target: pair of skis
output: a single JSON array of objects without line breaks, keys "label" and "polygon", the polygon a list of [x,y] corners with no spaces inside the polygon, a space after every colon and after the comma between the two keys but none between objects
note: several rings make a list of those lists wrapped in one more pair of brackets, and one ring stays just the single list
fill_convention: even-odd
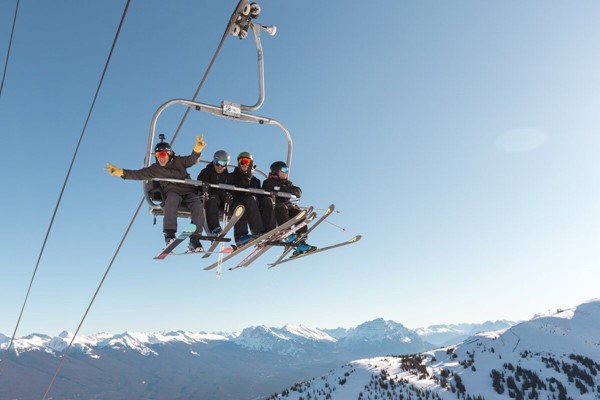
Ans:
[{"label": "pair of skis", "polygon": [[335,205],[331,204],[325,211],[321,217],[315,221],[309,229],[303,235],[299,235],[294,242],[289,245],[275,262],[269,264],[269,268],[272,268],[276,266],[293,260],[336,248],[344,246],[358,242],[361,238],[360,234],[346,241],[334,244],[329,246],[318,248],[315,250],[304,253],[294,254],[286,259],[285,257],[303,241],[307,238],[309,234],[327,218],[332,214],[335,209]]},{"label": "pair of skis", "polygon": [[[278,232],[275,232],[261,243],[257,244],[255,250],[247,256],[235,266],[228,269],[231,270],[248,266],[274,246],[285,246],[285,249],[280,257],[274,262],[270,264],[269,268],[304,257],[337,248],[356,243],[363,237],[361,235],[357,235],[346,241],[324,247],[308,252],[295,255],[285,258],[291,251],[297,248],[299,244],[305,240],[311,232],[335,211],[335,205],[331,204],[325,211],[322,216],[315,221],[306,232],[297,236],[294,241],[285,244],[285,239],[304,226],[309,224],[316,217],[316,213],[312,212],[312,207],[306,210],[307,216],[303,221],[296,223],[292,228],[288,223],[280,226]],[[298,215],[296,221],[301,219]],[[261,242],[259,238],[256,242]],[[232,253],[231,257],[236,255]]]},{"label": "pair of skis", "polygon": [[325,251],[344,246],[352,244],[358,242],[362,237],[361,235],[357,235],[352,238],[346,241],[342,242],[332,245],[316,249],[316,250],[309,252],[291,256],[289,258],[269,264],[269,268],[272,268],[278,265],[288,262],[293,261],[300,258],[316,254]]},{"label": "pair of skis", "polygon": [[[213,254],[219,254],[219,259],[203,269],[210,270],[214,268],[252,246],[256,247],[253,251],[235,266],[230,268],[230,270],[248,266],[274,246],[281,245],[286,247],[281,256],[274,263],[269,264],[269,268],[304,257],[355,243],[362,239],[361,235],[357,235],[348,240],[308,252],[295,255],[285,258],[296,247],[320,224],[333,213],[335,206],[332,204],[327,208],[322,216],[316,220],[304,234],[298,235],[294,241],[288,244],[284,240],[314,219],[316,215],[311,207],[302,211],[289,221],[235,249],[230,247],[217,251],[219,244],[229,240],[224,237],[244,214],[244,205],[237,206],[231,218],[217,237],[202,237],[206,240],[212,240],[212,244],[206,251],[200,252],[206,258]],[[195,224],[188,224],[173,242],[168,245],[155,259],[163,259],[170,255],[200,254],[195,252],[171,253],[177,246],[195,232],[196,228]]]},{"label": "pair of skis", "polygon": [[196,225],[192,224],[188,224],[178,236],[169,245],[164,248],[158,256],[154,257],[154,259],[161,260],[170,255],[178,255],[203,254],[203,258],[209,257],[212,254],[227,254],[233,252],[233,249],[229,247],[218,251],[216,249],[220,244],[230,240],[225,238],[225,235],[233,228],[235,224],[243,215],[245,209],[243,205],[239,205],[235,209],[232,216],[224,227],[221,233],[215,237],[202,236],[201,239],[212,241],[211,246],[206,250],[198,253],[189,251],[181,253],[173,253],[173,250],[180,244],[192,235],[196,230]]},{"label": "pair of skis", "polygon": [[237,247],[234,251],[228,254],[222,258],[204,268],[204,270],[210,270],[216,267],[250,247],[257,245],[257,249],[255,251],[259,250],[262,242],[270,241],[276,237],[278,233],[286,230],[295,224],[299,224],[304,219],[307,214],[307,210],[302,210],[302,211],[285,223],[258,237],[241,246]]},{"label": "pair of skis", "polygon": [[[278,231],[266,239],[263,243],[259,243],[253,252],[252,252],[235,266],[228,269],[233,270],[242,267],[247,267],[270,249],[271,247],[279,245],[289,246],[293,246],[292,242],[286,245],[285,240],[290,236],[305,226],[316,217],[316,213],[312,212],[312,207],[308,208],[310,209],[304,210],[306,217],[300,220],[292,226],[283,227],[285,225],[280,225]],[[295,221],[297,216],[293,218]]]}]

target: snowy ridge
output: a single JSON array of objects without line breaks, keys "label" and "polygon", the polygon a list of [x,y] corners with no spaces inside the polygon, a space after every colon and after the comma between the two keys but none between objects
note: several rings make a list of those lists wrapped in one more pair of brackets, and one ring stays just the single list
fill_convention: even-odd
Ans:
[{"label": "snowy ridge", "polygon": [[[143,355],[157,355],[160,350],[159,346],[171,343],[180,343],[186,345],[223,341],[227,341],[249,350],[273,353],[298,357],[327,352],[331,354],[343,349],[347,354],[354,352],[355,357],[366,357],[376,354],[394,352],[411,352],[422,351],[434,347],[420,339],[416,333],[396,322],[377,319],[359,325],[355,328],[331,330],[312,328],[302,325],[287,324],[281,328],[269,327],[263,325],[246,328],[240,332],[226,333],[196,333],[184,331],[172,331],[156,333],[147,333],[127,331],[119,334],[100,333],[88,336],[78,336],[74,341],[73,348],[85,354],[91,354],[100,349],[111,349],[120,351],[131,350]],[[12,349],[18,354],[27,351],[43,351],[51,353],[59,353],[65,350],[73,337],[70,332],[63,332],[57,336],[34,334],[16,340]],[[6,349],[8,337],[0,346]],[[329,335],[330,330],[335,332],[335,336]]]},{"label": "snowy ridge", "polygon": [[415,332],[423,339],[431,343],[441,346],[457,343],[457,339],[464,339],[480,332],[484,332],[502,329],[514,326],[517,322],[505,320],[489,321],[480,324],[476,323],[447,324],[433,325],[415,329]]},{"label": "snowy ridge", "polygon": [[458,345],[412,355],[379,357],[359,360],[349,363],[323,376],[299,383],[268,399],[360,399],[410,398],[414,400],[434,399],[456,399],[475,400],[508,398],[537,399],[591,400],[600,398],[600,300],[595,299],[572,309],[561,311],[551,316],[537,317],[509,328],[475,335]]},{"label": "snowy ridge", "polygon": [[297,326],[288,324],[279,329],[262,326],[253,327],[244,329],[241,334],[231,340],[238,345],[254,350],[261,351],[271,351],[279,354],[298,355],[305,352],[304,345],[308,344],[329,343],[335,343],[336,339],[317,329],[308,328],[301,325]]},{"label": "snowy ridge", "polygon": [[[363,323],[354,328],[321,329],[298,325],[287,324],[280,328],[261,326],[250,327],[240,331],[228,333],[221,332],[215,333],[180,331],[171,331],[155,333],[147,333],[128,331],[117,334],[102,333],[86,336],[78,336],[73,343],[73,350],[92,355],[97,349],[111,349],[120,351],[131,350],[144,355],[157,355],[161,345],[178,343],[189,345],[227,341],[253,351],[272,352],[282,355],[302,356],[310,353],[328,351],[335,352],[339,349],[355,353],[355,357],[365,357],[377,354],[394,352],[413,352],[426,350],[435,347],[421,340],[418,334],[399,323],[384,320],[380,318]],[[12,351],[18,354],[29,351],[42,351],[50,353],[61,353],[66,349],[73,337],[71,333],[65,331],[56,336],[50,336],[42,334],[34,334],[14,340]],[[10,339],[2,334],[0,338],[0,349],[5,349]],[[374,345],[380,345],[379,350],[375,351]]]},{"label": "snowy ridge", "polygon": [[347,341],[372,341],[399,340],[405,342],[411,342],[418,336],[415,332],[405,327],[401,324],[393,321],[388,321],[381,318],[365,322],[354,328],[346,329],[343,328],[329,329],[322,330],[331,336],[339,340],[343,339]]},{"label": "snowy ridge", "polygon": [[399,339],[405,342],[409,342],[413,340],[415,333],[402,325],[393,321],[386,321],[382,318],[361,324],[355,328],[350,330],[347,339],[352,340],[365,340],[365,339],[378,341]]},{"label": "snowy ridge", "polygon": [[282,330],[288,332],[296,337],[303,338],[310,340],[321,341],[325,341],[336,342],[337,340],[326,333],[318,329],[309,328],[302,325],[296,325],[286,324]]},{"label": "snowy ridge", "polygon": [[[206,333],[196,333],[181,331],[172,332],[147,334],[136,332],[126,332],[119,334],[100,333],[88,336],[77,336],[73,342],[72,349],[87,354],[94,355],[94,349],[109,348],[120,350],[126,349],[135,351],[143,355],[158,354],[153,350],[148,345],[157,345],[175,342],[181,342],[186,344],[201,343],[211,341],[228,340],[224,336]],[[60,353],[66,349],[73,338],[73,334],[64,330],[58,335],[53,337],[42,334],[33,334],[14,340],[13,349],[17,355],[29,351],[40,351]],[[5,340],[0,341],[0,349],[5,350],[8,345],[10,338],[2,335]]]}]

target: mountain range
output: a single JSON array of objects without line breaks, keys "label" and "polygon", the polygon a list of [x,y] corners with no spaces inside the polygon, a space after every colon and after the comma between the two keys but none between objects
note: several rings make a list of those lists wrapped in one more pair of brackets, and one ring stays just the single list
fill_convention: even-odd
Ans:
[{"label": "mountain range", "polygon": [[270,397],[269,400],[330,399],[356,399],[363,400],[386,399],[439,400],[460,399],[473,400],[508,399],[588,400],[600,398],[600,300],[592,300],[571,309],[558,311],[551,315],[537,317],[504,329],[477,334],[458,344],[410,355],[390,355],[353,361],[316,378],[301,381]]},{"label": "mountain range", "polygon": [[[451,341],[454,336],[459,342],[466,332],[476,331],[490,323],[431,327],[412,330],[397,322],[376,319],[351,328],[320,329],[288,324],[280,328],[256,326],[232,333],[215,333],[176,331],[156,333],[125,332],[118,334],[99,333],[94,335],[77,337],[51,392],[54,399],[81,398],[116,399],[226,399],[263,398],[301,379],[324,373],[352,360],[388,354],[409,354],[434,349],[436,345],[424,339]],[[39,398],[50,382],[60,356],[73,338],[72,334],[63,332],[56,336],[35,333],[16,339],[10,352],[6,370],[0,377],[0,398],[21,399]],[[0,333],[0,349],[5,350],[10,339]],[[512,323],[505,321],[495,323],[507,327]]]}]

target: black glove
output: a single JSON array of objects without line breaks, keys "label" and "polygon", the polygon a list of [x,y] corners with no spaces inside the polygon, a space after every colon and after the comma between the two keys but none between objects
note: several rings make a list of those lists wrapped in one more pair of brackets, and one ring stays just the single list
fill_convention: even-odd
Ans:
[{"label": "black glove", "polygon": [[292,185],[290,189],[290,193],[299,198],[300,198],[302,194],[302,190],[298,187]]},{"label": "black glove", "polygon": [[231,204],[233,201],[233,195],[231,193],[227,192],[223,195],[223,200],[225,204],[231,205]]}]

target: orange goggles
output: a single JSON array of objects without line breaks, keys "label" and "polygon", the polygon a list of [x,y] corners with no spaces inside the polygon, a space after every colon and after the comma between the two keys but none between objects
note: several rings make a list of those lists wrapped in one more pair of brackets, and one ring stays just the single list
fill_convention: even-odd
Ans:
[{"label": "orange goggles", "polygon": [[169,156],[169,153],[166,151],[158,151],[160,152],[156,152],[155,155],[158,158],[165,158]]},{"label": "orange goggles", "polygon": [[241,165],[250,165],[252,162],[253,161],[249,158],[241,158],[238,160],[238,164]]}]

